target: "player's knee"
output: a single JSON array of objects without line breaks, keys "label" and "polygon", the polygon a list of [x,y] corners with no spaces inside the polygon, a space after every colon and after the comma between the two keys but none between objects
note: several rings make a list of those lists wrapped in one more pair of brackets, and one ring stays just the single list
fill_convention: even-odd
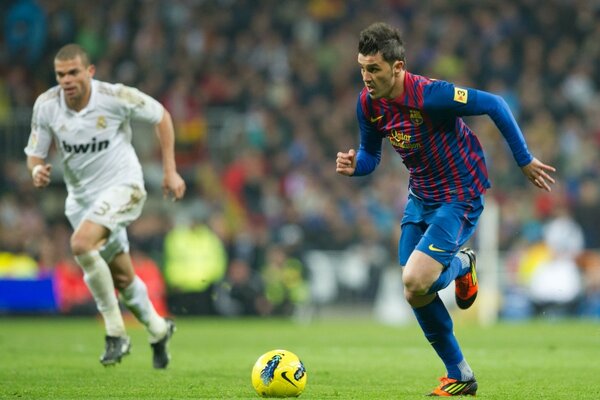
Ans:
[{"label": "player's knee", "polygon": [[429,294],[427,293],[410,291],[405,286],[404,294],[405,298],[411,307],[415,308],[419,308],[424,306],[428,304],[435,298],[436,294]]},{"label": "player's knee", "polygon": [[70,240],[70,244],[71,250],[74,256],[77,256],[88,253],[91,251],[95,250],[93,243],[91,241],[87,240],[81,235],[73,234]]},{"label": "player's knee", "polygon": [[421,305],[422,300],[424,296],[415,292],[412,292],[405,288],[404,293],[405,298],[409,305],[413,307],[417,307]]},{"label": "player's knee", "polygon": [[125,273],[117,272],[112,272],[112,274],[114,285],[117,290],[122,291],[129,287],[133,281],[132,277]]},{"label": "player's knee", "polygon": [[425,280],[422,275],[410,271],[405,269],[402,277],[405,290],[405,295],[408,300],[408,296],[421,296],[426,294],[431,284],[430,282]]}]

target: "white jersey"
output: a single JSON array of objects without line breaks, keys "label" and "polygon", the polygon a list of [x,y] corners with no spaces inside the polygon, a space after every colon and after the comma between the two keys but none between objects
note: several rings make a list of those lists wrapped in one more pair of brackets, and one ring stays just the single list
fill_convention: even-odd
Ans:
[{"label": "white jersey", "polygon": [[34,105],[30,137],[25,152],[28,156],[46,158],[53,139],[61,157],[65,183],[71,200],[79,202],[90,202],[101,192],[109,187],[126,184],[134,184],[144,187],[142,169],[131,142],[132,131],[130,124],[130,120],[140,120],[156,125],[163,118],[164,108],[160,103],[151,97],[132,87],[92,80],[90,101],[87,106],[78,113],[67,106],[60,86],[55,86],[39,96]]}]

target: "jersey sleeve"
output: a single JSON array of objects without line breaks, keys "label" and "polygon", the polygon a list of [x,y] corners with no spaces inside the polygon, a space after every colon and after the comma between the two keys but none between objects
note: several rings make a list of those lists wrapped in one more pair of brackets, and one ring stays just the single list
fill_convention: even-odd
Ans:
[{"label": "jersey sleeve", "polygon": [[534,159],[529,151],[523,135],[508,105],[501,96],[475,89],[458,87],[451,83],[443,81],[434,81],[424,88],[423,93],[424,108],[436,112],[447,113],[456,117],[478,115],[488,115],[493,121],[507,142],[517,163],[521,167],[530,163]]},{"label": "jersey sleeve", "polygon": [[132,119],[147,122],[156,125],[161,121],[164,111],[164,107],[157,100],[135,88],[119,84],[116,86],[116,96],[121,104],[126,107],[129,115]]},{"label": "jersey sleeve", "polygon": [[380,162],[381,161],[382,143],[382,139],[383,137],[373,124],[368,121],[363,109],[360,96],[357,102],[357,116],[360,132],[360,144],[356,159],[356,168],[353,176],[360,176],[367,175],[374,171]]},{"label": "jersey sleeve", "polygon": [[43,112],[42,106],[43,102],[39,97],[34,105],[31,123],[31,129],[27,145],[24,150],[26,155],[29,156],[38,157],[44,159],[48,156],[48,152],[52,142],[52,132]]}]

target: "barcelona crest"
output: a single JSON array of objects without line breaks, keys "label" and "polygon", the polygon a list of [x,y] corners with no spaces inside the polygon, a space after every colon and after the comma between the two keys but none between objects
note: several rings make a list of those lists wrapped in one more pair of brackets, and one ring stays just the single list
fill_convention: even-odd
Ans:
[{"label": "barcelona crest", "polygon": [[410,115],[409,113],[410,121],[416,126],[420,126],[423,122],[423,118],[419,110],[410,110]]}]

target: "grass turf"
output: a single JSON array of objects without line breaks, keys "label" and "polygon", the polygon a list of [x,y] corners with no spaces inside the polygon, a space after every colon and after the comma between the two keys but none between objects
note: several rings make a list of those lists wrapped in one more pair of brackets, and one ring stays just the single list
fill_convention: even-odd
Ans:
[{"label": "grass turf", "polygon": [[[258,319],[179,318],[171,349],[173,360],[167,371],[156,371],[151,368],[151,354],[144,330],[136,323],[128,323],[133,342],[132,352],[119,366],[106,368],[99,365],[98,358],[103,348],[103,325],[95,319],[59,318],[15,318],[1,317],[0,322],[0,399],[258,399],[250,383],[250,371],[258,356],[271,349],[284,348],[299,354],[307,369],[308,383],[301,399],[420,399],[435,386],[445,369],[416,326],[390,327],[363,318],[315,322],[304,325],[285,320]],[[521,324],[501,324],[488,328],[462,323],[455,325],[456,334],[466,356],[476,373],[480,388],[477,397],[485,399],[600,399],[600,323],[588,321],[540,322]]]}]

